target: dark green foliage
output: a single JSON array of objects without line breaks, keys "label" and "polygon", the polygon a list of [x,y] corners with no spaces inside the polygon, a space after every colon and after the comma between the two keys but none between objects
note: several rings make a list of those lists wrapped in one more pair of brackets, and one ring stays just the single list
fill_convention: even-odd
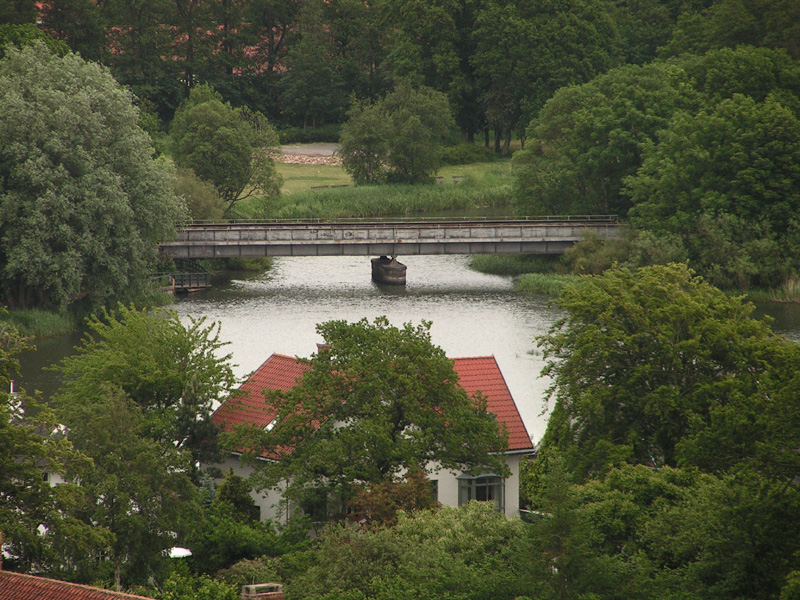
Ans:
[{"label": "dark green foliage", "polygon": [[779,285],[800,263],[794,244],[798,234],[796,216],[800,206],[800,119],[788,108],[770,98],[762,102],[739,94],[693,116],[679,114],[647,154],[637,175],[625,183],[635,207],[631,213],[633,223],[643,228],[675,234],[682,238],[694,264],[717,285],[745,289],[752,285]]},{"label": "dark green foliage", "polygon": [[350,110],[348,120],[341,128],[340,149],[344,168],[353,178],[355,184],[379,183],[385,181],[397,183],[415,183],[430,182],[440,164],[439,150],[452,125],[452,119],[446,96],[423,86],[414,88],[408,80],[401,80],[384,99],[376,103],[354,103]]},{"label": "dark green foliage", "polygon": [[623,462],[674,466],[688,464],[719,473],[743,462],[760,471],[791,479],[798,467],[789,432],[800,416],[787,400],[796,385],[791,365],[800,359],[800,349],[770,332],[768,325],[750,318],[753,307],[736,298],[729,298],[694,275],[684,264],[628,270],[613,270],[566,287],[558,303],[568,313],[540,341],[548,361],[544,373],[554,377],[550,395],[556,401],[543,444],[561,450],[571,471],[580,477],[596,476]]},{"label": "dark green foliage", "polygon": [[187,540],[188,545],[192,552],[191,563],[194,570],[202,573],[213,574],[222,569],[228,568],[241,560],[258,558],[262,556],[274,556],[280,553],[282,546],[277,532],[271,523],[263,523],[240,514],[230,502],[215,502],[204,513]]},{"label": "dark green foliage", "polygon": [[318,123],[331,122],[339,122],[344,115],[347,99],[337,61],[335,44],[321,19],[322,15],[311,9],[303,12],[299,40],[294,43],[287,54],[285,60],[287,71],[280,81],[282,110],[292,123],[302,122],[304,129],[308,126],[315,130]]},{"label": "dark green foliage", "polygon": [[0,24],[0,59],[6,54],[6,46],[11,45],[19,49],[25,46],[33,45],[36,42],[42,42],[50,51],[50,52],[59,56],[63,56],[69,51],[69,47],[63,42],[56,39],[40,29],[34,23],[27,23],[23,24]]},{"label": "dark green foliage", "polygon": [[51,306],[64,307],[87,295],[86,302],[95,305],[143,288],[158,242],[174,235],[174,222],[185,215],[183,204],[172,193],[169,167],[165,162],[153,160],[149,137],[138,127],[138,116],[128,92],[118,85],[107,71],[72,54],[62,57],[52,56],[42,43],[17,51],[11,49],[0,63],[0,175],[0,283],[5,302],[12,307]]},{"label": "dark green foliage", "polygon": [[112,535],[104,544],[84,549],[73,547],[71,562],[79,574],[93,578],[106,561],[112,569],[115,588],[120,589],[121,584],[142,583],[166,565],[163,551],[181,542],[195,520],[198,508],[195,502],[196,491],[189,476],[191,470],[190,455],[171,443],[152,437],[150,419],[145,408],[124,395],[119,389],[107,385],[102,387],[87,388],[79,398],[61,398],[59,405],[59,418],[66,425],[68,438],[76,448],[91,459],[91,463],[66,470],[67,479],[81,482],[76,491],[78,499],[72,513],[79,521]]},{"label": "dark green foliage", "polygon": [[800,55],[800,45],[798,41],[798,24],[800,20],[800,7],[791,0],[717,0],[708,7],[702,6],[686,10],[679,17],[671,39],[660,51],[661,56],[673,56],[689,53],[701,54],[709,50],[727,47],[733,48],[742,45],[751,45],[786,50],[796,61]]},{"label": "dark green foliage", "polygon": [[446,146],[441,149],[440,154],[441,165],[459,165],[480,162],[488,162],[495,159],[494,154],[487,148],[483,146],[474,144],[463,143],[455,146]]},{"label": "dark green foliage", "polygon": [[231,511],[231,515],[236,519],[243,522],[251,522],[258,521],[260,517],[259,510],[250,494],[250,487],[244,479],[234,474],[231,468],[226,474],[225,478],[218,488],[214,503],[228,505]]},{"label": "dark green foliage", "polygon": [[518,201],[526,214],[616,214],[624,218],[631,202],[620,194],[624,177],[634,175],[641,164],[643,150],[654,138],[656,132],[666,127],[676,110],[694,110],[699,101],[686,73],[674,65],[652,64],[644,66],[626,66],[615,69],[582,86],[562,88],[546,104],[539,115],[528,127],[526,149],[516,154],[513,160]]}]

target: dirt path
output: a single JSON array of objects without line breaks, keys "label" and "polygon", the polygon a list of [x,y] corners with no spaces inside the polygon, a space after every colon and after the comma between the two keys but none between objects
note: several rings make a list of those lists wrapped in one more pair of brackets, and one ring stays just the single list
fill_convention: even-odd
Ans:
[{"label": "dirt path", "polygon": [[339,144],[329,143],[315,143],[313,144],[301,144],[285,145],[281,147],[281,154],[277,159],[278,161],[289,164],[306,164],[341,165],[341,159],[335,154]]}]

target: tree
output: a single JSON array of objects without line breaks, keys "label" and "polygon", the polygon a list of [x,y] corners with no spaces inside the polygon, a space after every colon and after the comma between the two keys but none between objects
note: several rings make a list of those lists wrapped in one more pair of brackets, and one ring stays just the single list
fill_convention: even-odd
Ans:
[{"label": "tree", "polygon": [[107,50],[106,41],[105,23],[100,5],[92,0],[51,0],[41,4],[41,12],[40,16],[43,29],[51,34],[72,51],[81,55],[83,59],[101,62]]},{"label": "tree", "polygon": [[42,30],[33,23],[19,24],[21,25],[5,24],[0,24],[0,60],[6,53],[5,47],[11,45],[20,48],[39,42],[43,43],[52,53],[62,56],[70,50],[64,42],[56,39]]},{"label": "tree", "polygon": [[228,214],[236,203],[246,198],[257,194],[271,196],[279,194],[281,180],[270,153],[278,146],[278,136],[263,116],[252,111],[231,108],[210,86],[199,86],[192,89],[188,99],[177,111],[170,130],[174,146],[173,150],[174,158],[178,166],[192,169],[199,177],[213,184],[225,202]]},{"label": "tree", "polygon": [[173,447],[192,456],[191,464],[214,454],[216,428],[209,419],[214,405],[220,397],[229,393],[236,381],[229,363],[230,355],[219,356],[224,343],[219,342],[219,325],[206,326],[204,319],[191,320],[186,327],[174,312],[160,310],[142,311],[120,305],[116,311],[104,311],[102,317],[92,316],[88,321],[89,330],[74,356],[66,358],[55,368],[62,374],[64,381],[56,396],[56,402],[68,406],[82,402],[96,394],[102,397],[109,388],[118,391],[141,409],[141,435]]},{"label": "tree", "polygon": [[225,204],[213,184],[199,178],[190,168],[177,168],[176,172],[175,191],[176,195],[184,199],[190,218],[197,220],[216,220],[224,218]]},{"label": "tree", "polygon": [[656,63],[643,66],[628,65],[614,69],[580,86],[570,86],[558,90],[528,127],[526,148],[514,156],[515,190],[520,210],[533,214],[597,213],[626,215],[631,202],[620,194],[624,178],[633,175],[641,165],[644,148],[653,141],[657,132],[666,127],[676,110],[694,111],[699,103],[698,95],[685,71],[674,65]]},{"label": "tree", "polygon": [[504,153],[508,152],[511,134],[514,129],[522,130],[556,91],[566,85],[583,83],[620,64],[619,37],[613,22],[609,3],[587,2],[583,0],[570,0],[558,2],[486,2],[476,18],[476,50],[470,61],[474,68],[486,117],[496,130],[496,150],[499,150],[500,133],[505,134]]},{"label": "tree", "polygon": [[384,99],[372,105],[364,104],[355,104],[341,130],[340,149],[344,169],[353,176],[357,184],[384,181],[411,183],[430,181],[439,166],[439,147],[451,128],[452,122],[446,95],[423,86],[415,89],[408,80],[401,80]]},{"label": "tree", "polygon": [[631,212],[632,222],[638,226],[682,236],[694,264],[717,285],[745,289],[752,285],[774,286],[783,283],[789,274],[800,268],[800,255],[795,249],[800,223],[795,216],[800,206],[800,117],[773,97],[761,102],[738,94],[695,116],[678,115],[647,154],[638,173],[626,181],[626,190],[635,206]]},{"label": "tree", "polygon": [[391,127],[382,104],[354,100],[348,112],[348,121],[341,127],[339,152],[342,157],[343,167],[351,176],[356,185],[384,183],[386,176],[386,166],[390,150]]},{"label": "tree", "polygon": [[285,59],[287,71],[280,79],[282,107],[287,115],[297,120],[302,120],[304,129],[310,123],[312,128],[316,128],[317,123],[327,122],[338,122],[342,117],[347,100],[343,90],[343,83],[336,61],[335,48],[320,16],[312,10],[307,10],[301,26],[300,39],[290,46]]},{"label": "tree", "polygon": [[710,472],[723,472],[735,465],[744,465],[788,482],[800,472],[790,430],[800,424],[800,411],[789,398],[796,393],[794,366],[800,358],[799,348],[771,332],[768,325],[750,317],[754,307],[715,289],[682,264],[627,270],[619,268],[566,287],[558,303],[568,313],[538,340],[547,361],[543,374],[553,377],[549,395],[555,402],[542,446],[560,449],[570,470],[579,478],[601,474],[622,462],[656,465],[695,465]]},{"label": "tree", "polygon": [[397,480],[407,469],[493,470],[499,474],[507,470],[500,454],[507,443],[493,415],[487,413],[485,398],[469,396],[459,385],[452,363],[430,340],[430,323],[392,327],[384,317],[371,322],[364,320],[354,323],[333,320],[316,327],[326,344],[306,362],[308,369],[300,383],[287,392],[273,391],[266,395],[267,405],[279,411],[271,431],[242,430],[228,442],[228,447],[245,448],[250,456],[272,455],[277,459],[264,465],[262,475],[264,484],[271,486],[288,479],[288,496],[298,498],[309,490],[321,490],[349,501],[356,488]]},{"label": "tree", "polygon": [[54,56],[39,44],[19,50],[9,49],[0,66],[0,157],[0,282],[5,302],[12,307],[65,306],[87,295],[89,302],[100,303],[148,285],[149,267],[156,254],[157,243],[174,235],[174,222],[184,217],[184,206],[173,193],[168,163],[153,160],[149,137],[138,127],[138,116],[128,92],[118,85],[107,71],[74,55]]},{"label": "tree", "polygon": [[457,597],[466,600],[512,600],[519,597],[544,598],[539,582],[531,576],[527,526],[519,519],[508,519],[487,503],[473,502],[465,507],[449,507],[399,515],[397,526],[382,528],[358,528],[348,525],[333,526],[324,530],[306,559],[294,568],[286,590],[292,597],[363,600],[369,598],[436,598]]},{"label": "tree", "polygon": [[69,480],[77,481],[81,500],[72,513],[84,523],[106,529],[111,535],[109,543],[97,551],[82,552],[73,560],[88,570],[94,565],[94,577],[107,560],[110,564],[115,588],[121,591],[123,581],[127,584],[145,582],[163,567],[166,559],[164,551],[180,543],[195,521],[198,509],[195,499],[196,491],[189,476],[192,468],[189,455],[171,442],[152,438],[150,420],[146,408],[136,403],[118,388],[107,385],[88,389],[78,397],[60,398],[59,415],[67,430],[67,436],[74,446],[92,460],[90,464],[65,471]]},{"label": "tree", "polygon": [[402,0],[393,2],[384,2],[376,5],[378,17],[386,25],[384,34],[387,39],[385,64],[394,76],[406,78],[446,94],[463,139],[473,141],[475,133],[483,126],[483,118],[478,102],[478,89],[471,60],[475,52],[476,37],[474,33],[476,14],[483,2],[471,0]]},{"label": "tree", "polygon": [[89,546],[107,538],[105,531],[79,526],[65,513],[70,509],[75,487],[68,485],[52,488],[42,473],[63,473],[67,466],[85,464],[85,457],[79,453],[61,435],[52,412],[18,389],[13,396],[9,393],[9,381],[19,369],[18,354],[30,347],[14,327],[0,321],[0,433],[0,542],[6,554],[5,561],[18,569],[27,570],[34,566],[45,571],[64,557],[59,550],[71,544],[77,547],[82,541]]}]

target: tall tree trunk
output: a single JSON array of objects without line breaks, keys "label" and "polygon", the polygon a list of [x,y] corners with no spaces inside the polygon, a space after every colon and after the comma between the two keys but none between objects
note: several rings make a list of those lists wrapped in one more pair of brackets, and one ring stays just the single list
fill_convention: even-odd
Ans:
[{"label": "tall tree trunk", "polygon": [[510,151],[510,146],[512,134],[512,130],[510,127],[505,130],[505,139],[502,148],[501,152],[502,156],[508,156]]},{"label": "tall tree trunk", "polygon": [[501,145],[502,133],[500,129],[497,127],[494,131],[494,154],[501,154]]}]

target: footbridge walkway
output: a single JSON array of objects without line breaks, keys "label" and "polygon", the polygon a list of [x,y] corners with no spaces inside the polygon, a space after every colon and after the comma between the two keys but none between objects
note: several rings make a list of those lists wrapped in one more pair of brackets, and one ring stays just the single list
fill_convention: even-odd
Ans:
[{"label": "footbridge walkway", "polygon": [[451,254],[560,254],[590,233],[609,239],[619,236],[619,225],[615,217],[607,215],[585,215],[579,216],[455,218],[370,219],[192,222],[178,229],[175,240],[159,244],[161,251],[176,258],[188,259],[278,256],[331,256],[344,255],[385,256]]}]

